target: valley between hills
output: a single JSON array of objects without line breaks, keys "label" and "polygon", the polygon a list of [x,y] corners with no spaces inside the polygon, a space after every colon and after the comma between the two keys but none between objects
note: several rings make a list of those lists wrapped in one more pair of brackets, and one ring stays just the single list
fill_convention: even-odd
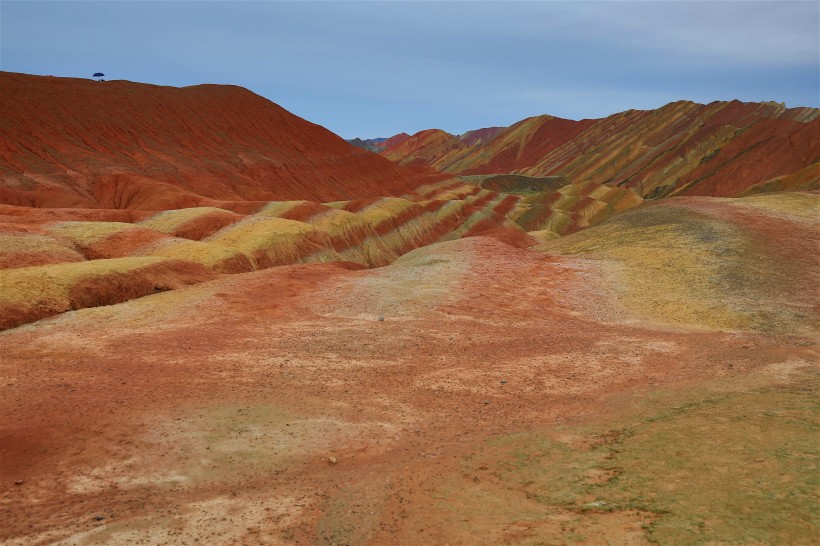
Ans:
[{"label": "valley between hills", "polygon": [[820,315],[820,110],[769,103],[675,103],[581,122],[540,115],[514,124],[451,135],[437,129],[353,144],[243,88],[216,84],[177,88],[120,81],[98,82],[0,72],[0,540],[5,544],[812,544],[818,533],[818,330]]}]

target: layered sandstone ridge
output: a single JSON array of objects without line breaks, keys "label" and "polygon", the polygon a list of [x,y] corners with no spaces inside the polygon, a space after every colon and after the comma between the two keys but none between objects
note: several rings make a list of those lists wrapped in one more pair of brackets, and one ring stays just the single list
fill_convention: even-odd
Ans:
[{"label": "layered sandstone ridge", "polygon": [[385,147],[381,153],[398,164],[419,168],[423,166],[454,174],[518,174],[536,177],[563,176],[573,182],[591,181],[615,187],[629,187],[648,199],[677,195],[697,195],[731,197],[770,191],[818,188],[820,182],[820,110],[812,108],[788,108],[778,103],[715,102],[705,105],[681,100],[655,110],[630,110],[601,119],[569,120],[546,115],[529,118],[501,130],[491,131],[488,138],[473,143],[436,129],[427,130]]},{"label": "layered sandstone ridge", "polygon": [[447,180],[429,184],[401,197],[381,197],[324,203],[303,200],[270,201],[247,215],[216,207],[195,207],[155,212],[122,210],[46,209],[0,205],[0,283],[5,288],[0,296],[0,330],[70,310],[111,304],[216,278],[224,274],[243,273],[283,265],[312,262],[344,262],[350,267],[377,267],[390,264],[405,253],[429,244],[482,234],[492,236],[515,246],[528,246],[595,224],[642,201],[634,192],[587,183],[524,196],[500,193],[462,182]]}]

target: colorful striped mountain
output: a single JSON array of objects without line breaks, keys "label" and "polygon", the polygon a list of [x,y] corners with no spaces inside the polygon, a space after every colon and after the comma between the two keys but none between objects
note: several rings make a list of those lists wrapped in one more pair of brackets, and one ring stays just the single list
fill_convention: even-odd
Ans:
[{"label": "colorful striped mountain", "polygon": [[777,190],[818,188],[820,179],[820,110],[813,108],[789,108],[777,103],[714,102],[706,105],[680,100],[655,110],[631,110],[600,119],[570,120],[546,115],[528,118],[507,128],[480,130],[489,133],[489,137],[473,142],[436,129],[425,130],[384,148],[380,153],[398,164],[418,169],[425,167],[452,174],[518,174],[536,177],[563,176],[573,183],[589,181],[614,187],[630,188],[649,199],[679,195],[738,196]]}]

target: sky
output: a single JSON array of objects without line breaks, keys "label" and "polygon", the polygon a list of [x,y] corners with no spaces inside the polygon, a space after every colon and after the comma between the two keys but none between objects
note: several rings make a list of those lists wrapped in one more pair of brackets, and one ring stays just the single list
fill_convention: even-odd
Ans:
[{"label": "sky", "polygon": [[100,70],[107,78],[176,86],[215,83],[240,85],[345,138],[374,138],[436,127],[455,134],[482,127],[507,126],[529,116],[548,114],[572,119],[597,118],[628,109],[650,109],[680,99],[705,103],[716,100],[775,101],[794,106],[820,107],[820,2],[738,0],[730,1],[547,1],[533,2],[251,1],[76,1],[0,0],[0,70],[69,77],[89,77]]}]

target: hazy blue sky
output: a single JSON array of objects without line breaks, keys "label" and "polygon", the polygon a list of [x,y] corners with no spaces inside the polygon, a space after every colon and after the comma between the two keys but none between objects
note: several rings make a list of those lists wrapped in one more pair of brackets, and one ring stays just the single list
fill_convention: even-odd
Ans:
[{"label": "hazy blue sky", "polygon": [[229,83],[243,86],[347,138],[384,136],[436,127],[455,133],[486,126],[507,125],[526,117],[546,113],[575,119],[603,116],[630,108],[653,108],[680,98],[704,102],[727,99],[784,101],[790,106],[818,106],[820,88],[820,6],[819,2],[756,1],[454,2],[374,2],[64,1],[58,2],[1,0],[0,5],[0,67],[5,71],[85,77],[102,70],[109,78],[179,86],[201,83]]}]

